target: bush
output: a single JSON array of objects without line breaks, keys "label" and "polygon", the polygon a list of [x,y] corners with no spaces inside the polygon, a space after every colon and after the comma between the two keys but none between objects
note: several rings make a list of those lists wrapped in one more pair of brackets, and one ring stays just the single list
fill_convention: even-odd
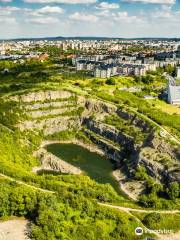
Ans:
[{"label": "bush", "polygon": [[106,80],[106,84],[109,85],[115,85],[116,83],[115,79],[114,78],[110,78]]},{"label": "bush", "polygon": [[148,175],[147,174],[145,167],[141,167],[143,166],[139,167],[138,167],[135,173],[135,179],[142,181],[147,180]]},{"label": "bush", "polygon": [[153,226],[151,225],[156,225],[161,219],[161,215],[158,213],[152,212],[154,213],[151,213],[145,216],[142,222],[148,227],[150,228]]},{"label": "bush", "polygon": [[167,191],[169,198],[169,199],[174,200],[179,197],[180,191],[180,187],[178,182],[174,182],[173,184],[172,182],[168,190]]}]

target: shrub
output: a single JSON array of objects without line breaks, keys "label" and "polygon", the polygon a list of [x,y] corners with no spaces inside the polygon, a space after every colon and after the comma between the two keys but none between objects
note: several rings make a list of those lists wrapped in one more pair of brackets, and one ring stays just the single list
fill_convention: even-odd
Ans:
[{"label": "shrub", "polygon": [[109,85],[115,85],[116,83],[115,79],[114,78],[110,78],[106,80],[106,84]]},{"label": "shrub", "polygon": [[151,228],[152,226],[157,224],[161,219],[161,215],[158,213],[154,213],[156,212],[152,213],[151,213],[145,216],[143,220],[143,222],[146,226]]},{"label": "shrub", "polygon": [[172,182],[168,190],[167,191],[169,198],[169,199],[174,200],[179,197],[180,191],[180,187],[178,182],[174,182],[173,184]]}]

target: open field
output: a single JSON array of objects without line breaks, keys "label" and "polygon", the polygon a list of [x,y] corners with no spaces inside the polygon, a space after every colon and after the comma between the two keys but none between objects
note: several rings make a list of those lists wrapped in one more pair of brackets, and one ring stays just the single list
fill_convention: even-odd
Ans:
[{"label": "open field", "polygon": [[169,104],[161,100],[157,100],[157,99],[155,100],[150,100],[150,103],[152,103],[152,107],[153,106],[158,109],[159,109],[164,112],[172,115],[173,114],[178,114],[179,116],[180,112],[180,106],[174,105]]}]

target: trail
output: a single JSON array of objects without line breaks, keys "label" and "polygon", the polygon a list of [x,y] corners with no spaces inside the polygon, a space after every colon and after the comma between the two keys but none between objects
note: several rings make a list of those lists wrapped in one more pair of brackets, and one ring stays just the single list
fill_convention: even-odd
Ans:
[{"label": "trail", "polygon": [[[150,210],[140,209],[130,208],[119,206],[114,206],[109,204],[99,203],[98,203],[99,205],[111,208],[118,209],[122,211],[124,211],[132,216],[139,222],[141,227],[143,227],[143,229],[150,233],[153,230],[148,229],[137,216],[134,215],[133,212],[147,213],[151,213],[153,212],[163,214],[171,214],[180,213],[180,210]],[[152,233],[155,235],[157,240],[179,240],[180,238],[180,232],[164,235],[165,234],[160,234],[156,232]]]},{"label": "trail", "polygon": [[[152,210],[144,209],[132,208],[120,206],[108,204],[99,202],[98,204],[107,207],[117,209],[127,212],[135,212],[150,213],[154,212],[158,213],[169,214],[173,214],[180,213],[180,210],[174,209],[176,210]],[[6,178],[7,179],[11,181],[14,181],[19,184],[22,185],[29,187],[35,190],[38,190],[42,192],[50,193],[54,193],[56,192],[45,189],[34,186],[31,185],[22,181],[14,179],[14,178],[8,176],[1,173],[0,172],[0,177]]]},{"label": "trail", "polygon": [[180,210],[155,210],[141,209],[131,208],[120,206],[113,205],[102,203],[97,203],[100,205],[105,206],[111,208],[117,209],[127,212],[135,212],[148,213],[152,213],[152,212],[164,214],[173,214],[180,213]]},{"label": "trail", "polygon": [[14,178],[8,176],[1,173],[0,172],[0,177],[2,177],[14,182],[14,181],[19,184],[22,185],[32,188],[32,189],[47,193],[54,193],[56,192],[52,191],[41,188],[33,186],[22,181],[14,179]]},{"label": "trail", "polygon": [[[117,209],[123,211],[132,216],[140,223],[140,227],[141,226],[149,232],[150,230],[144,225],[142,223],[139,218],[134,215],[133,212],[148,213],[152,213],[152,212],[164,214],[173,214],[180,213],[180,210],[151,210],[143,209],[131,208],[120,206],[112,205],[104,203],[99,203],[101,202],[97,203],[102,206]],[[48,190],[33,186],[29,184],[19,180],[17,180],[13,178],[8,176],[1,173],[0,172],[0,177],[6,178],[7,179],[13,182],[15,182],[21,185],[23,185],[32,188],[32,189],[46,193],[50,193],[53,194],[56,192]],[[170,235],[169,236],[167,235],[163,237],[167,237],[165,238],[162,237],[164,236],[162,235],[155,233],[154,233],[157,238],[157,239],[162,240],[168,240]],[[176,240],[180,239],[178,238],[180,233],[179,232],[177,233],[172,235],[172,236],[171,240]]]}]

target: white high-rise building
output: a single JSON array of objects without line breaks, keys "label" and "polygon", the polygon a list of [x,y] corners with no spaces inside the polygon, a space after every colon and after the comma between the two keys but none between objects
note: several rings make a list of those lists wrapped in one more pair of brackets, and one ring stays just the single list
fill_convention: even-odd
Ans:
[{"label": "white high-rise building", "polygon": [[179,78],[180,78],[180,67],[177,67],[176,73],[176,77]]},{"label": "white high-rise building", "polygon": [[180,103],[180,85],[176,85],[176,81],[175,83],[174,79],[170,79],[169,81],[167,91],[168,89],[168,101],[170,104],[179,105]]}]

